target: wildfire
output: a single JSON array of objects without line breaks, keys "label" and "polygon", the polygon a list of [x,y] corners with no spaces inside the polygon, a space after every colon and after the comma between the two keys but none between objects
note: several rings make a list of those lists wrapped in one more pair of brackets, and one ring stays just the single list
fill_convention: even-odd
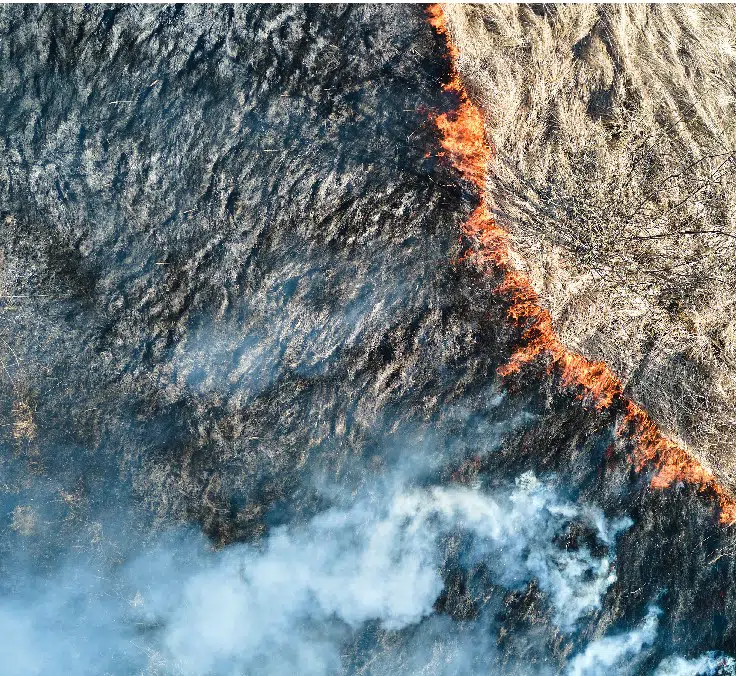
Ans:
[{"label": "wildfire", "polygon": [[441,155],[447,157],[464,177],[480,190],[481,202],[463,225],[463,232],[474,245],[463,255],[464,260],[503,277],[497,291],[509,303],[508,316],[523,329],[520,344],[507,363],[499,369],[499,374],[504,377],[517,373],[526,365],[541,357],[548,358],[549,372],[557,372],[564,387],[575,388],[600,411],[616,403],[623,407],[625,414],[617,429],[618,434],[629,434],[636,442],[633,459],[637,472],[652,464],[657,470],[651,482],[652,488],[663,489],[678,481],[692,483],[700,492],[715,496],[719,506],[721,523],[736,524],[736,502],[719,484],[714,474],[676,444],[665,437],[644,410],[624,396],[622,383],[605,363],[591,360],[567,348],[555,333],[550,313],[541,306],[538,296],[527,277],[515,268],[511,260],[508,233],[495,222],[491,210],[491,199],[486,190],[486,179],[493,153],[485,131],[485,122],[481,111],[471,100],[456,67],[460,54],[450,35],[443,10],[440,5],[435,4],[428,7],[429,21],[439,35],[445,38],[451,62],[451,78],[445,89],[455,92],[460,99],[456,111],[438,116],[435,121],[440,134]]}]

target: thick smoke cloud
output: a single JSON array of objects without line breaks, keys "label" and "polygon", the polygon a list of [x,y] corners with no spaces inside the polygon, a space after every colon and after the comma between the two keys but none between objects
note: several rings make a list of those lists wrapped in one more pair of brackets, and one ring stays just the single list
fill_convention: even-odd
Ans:
[{"label": "thick smoke cloud", "polygon": [[[467,670],[473,652],[468,643],[492,629],[493,614],[480,615],[460,641],[450,626],[446,642],[440,624],[458,624],[435,613],[435,605],[443,589],[443,551],[449,537],[461,541],[460,565],[467,569],[486,565],[492,582],[513,590],[536,579],[562,629],[571,631],[576,620],[599,607],[601,596],[615,578],[610,558],[594,556],[585,546],[573,551],[560,548],[555,540],[573,519],[593,528],[601,542],[611,544],[628,521],[608,522],[596,509],[567,502],[531,475],[523,475],[512,489],[490,493],[477,489],[378,484],[362,492],[352,505],[337,504],[302,524],[276,528],[259,546],[236,546],[210,553],[192,534],[175,537],[124,565],[111,561],[105,570],[90,570],[77,561],[45,585],[30,584],[22,598],[4,599],[0,611],[1,630],[16,648],[5,666],[5,674],[126,673],[133,669],[165,674],[328,674],[343,671],[342,650],[347,643],[361,640],[379,665],[390,666],[372,636],[376,631],[399,637],[409,630],[410,660],[440,651],[446,663],[454,651],[454,669],[462,658]],[[491,645],[479,658],[487,669],[494,656]],[[431,673],[442,673],[437,663]]]}]

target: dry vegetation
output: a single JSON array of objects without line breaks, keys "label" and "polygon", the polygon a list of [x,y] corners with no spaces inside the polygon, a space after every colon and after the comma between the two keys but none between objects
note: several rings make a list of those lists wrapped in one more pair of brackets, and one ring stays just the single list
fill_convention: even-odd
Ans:
[{"label": "dry vegetation", "polygon": [[630,395],[645,406],[666,433],[684,443],[732,487],[736,484],[736,329],[736,188],[733,183],[736,170],[736,13],[730,5],[608,5],[586,6],[454,5],[447,8],[451,31],[460,49],[459,69],[474,98],[482,105],[497,154],[489,184],[501,222],[510,230],[519,264],[525,268],[553,317],[562,341],[590,357],[607,361],[626,384]]},{"label": "dry vegetation", "polygon": [[13,427],[12,432],[13,438],[17,441],[25,440],[32,441],[36,436],[37,430],[34,418],[33,411],[27,401],[23,400],[14,401],[12,412],[13,416]]}]

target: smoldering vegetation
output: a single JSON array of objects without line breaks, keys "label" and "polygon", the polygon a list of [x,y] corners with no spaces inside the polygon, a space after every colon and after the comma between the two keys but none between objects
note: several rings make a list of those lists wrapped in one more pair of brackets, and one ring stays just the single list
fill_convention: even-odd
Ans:
[{"label": "smoldering vegetation", "polygon": [[714,503],[685,485],[655,493],[627,461],[628,442],[614,435],[618,411],[600,413],[555,382],[541,363],[510,384],[495,377],[519,338],[493,285],[459,260],[459,225],[476,199],[448,166],[432,157],[438,146],[428,115],[455,106],[440,86],[448,71],[442,47],[417,6],[4,7],[0,12],[2,274],[0,346],[2,357],[0,612],[4,674],[471,674],[728,673],[735,650],[732,529],[719,526]]},{"label": "smoldering vegetation", "polygon": [[622,379],[633,398],[647,409],[665,432],[678,439],[733,488],[734,367],[734,303],[736,235],[734,182],[736,19],[730,6],[584,5],[457,6],[449,10],[453,33],[460,48],[460,71],[486,113],[497,159],[489,184],[501,221],[510,229],[518,256],[551,313],[564,343],[588,356],[608,362]]}]

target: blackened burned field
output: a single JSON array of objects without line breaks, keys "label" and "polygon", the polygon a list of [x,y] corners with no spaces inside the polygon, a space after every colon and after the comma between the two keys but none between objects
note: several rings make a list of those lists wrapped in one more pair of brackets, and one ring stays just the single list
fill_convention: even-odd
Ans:
[{"label": "blackened burned field", "polygon": [[460,225],[475,204],[472,190],[440,159],[432,117],[457,104],[442,88],[449,66],[421,6],[260,6],[4,7],[0,12],[0,214],[0,351],[2,355],[2,512],[0,625],[6,674],[211,674],[726,673],[736,650],[733,574],[734,528],[719,525],[715,503],[685,485],[654,493],[626,460],[630,445],[615,436],[617,411],[601,412],[558,385],[541,364],[518,380],[501,383],[495,372],[513,351],[521,328],[509,326],[493,282],[463,265]]}]

